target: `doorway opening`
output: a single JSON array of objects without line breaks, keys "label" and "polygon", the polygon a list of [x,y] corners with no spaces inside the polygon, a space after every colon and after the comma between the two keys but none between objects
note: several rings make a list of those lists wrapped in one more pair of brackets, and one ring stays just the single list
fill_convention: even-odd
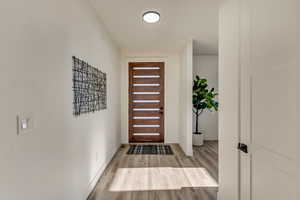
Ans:
[{"label": "doorway opening", "polygon": [[[218,53],[210,54],[203,54],[197,50],[201,43],[197,40],[193,40],[193,65],[192,63],[193,70],[193,86],[199,81],[203,82],[203,87],[193,87],[193,90],[197,89],[201,91],[200,93],[193,91],[193,96],[196,95],[203,94],[203,98],[198,96],[197,100],[201,99],[200,108],[202,108],[198,110],[198,117],[197,116],[195,110],[199,103],[193,101],[193,116],[192,120],[193,138],[193,154],[195,158],[200,159],[205,159],[206,155],[205,152],[210,152],[211,157],[210,158],[211,163],[202,162],[203,165],[208,171],[215,179],[218,184],[219,176],[219,146],[218,109],[218,104],[219,82],[219,69],[219,61],[218,63],[219,58]],[[216,105],[216,108],[203,105],[201,104],[211,103]],[[208,100],[205,95],[209,96],[210,95],[215,96]],[[200,80],[195,82],[198,76]],[[196,121],[198,120],[198,124]]]}]

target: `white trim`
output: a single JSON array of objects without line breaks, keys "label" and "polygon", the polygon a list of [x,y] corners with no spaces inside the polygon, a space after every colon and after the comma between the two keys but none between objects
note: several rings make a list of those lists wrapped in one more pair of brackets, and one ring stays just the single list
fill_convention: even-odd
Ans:
[{"label": "white trim", "polygon": [[109,156],[109,160],[108,158],[105,163],[100,167],[94,177],[90,182],[88,186],[84,196],[86,200],[87,198],[88,200],[88,198],[91,194],[96,186],[102,174],[117,152],[121,146],[120,144],[115,151]]}]

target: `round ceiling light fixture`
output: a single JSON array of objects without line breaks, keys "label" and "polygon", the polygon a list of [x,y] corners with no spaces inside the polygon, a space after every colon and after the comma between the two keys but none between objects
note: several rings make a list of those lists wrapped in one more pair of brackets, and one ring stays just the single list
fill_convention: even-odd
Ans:
[{"label": "round ceiling light fixture", "polygon": [[143,16],[143,20],[148,23],[155,23],[159,21],[160,19],[160,14],[158,12],[154,11],[148,11],[144,13]]}]

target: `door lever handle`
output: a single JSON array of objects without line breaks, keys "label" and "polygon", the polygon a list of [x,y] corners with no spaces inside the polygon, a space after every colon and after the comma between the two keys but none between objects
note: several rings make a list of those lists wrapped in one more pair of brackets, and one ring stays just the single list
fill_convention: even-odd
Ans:
[{"label": "door lever handle", "polygon": [[163,114],[164,110],[164,108],[162,107],[160,107],[160,113]]},{"label": "door lever handle", "polygon": [[248,152],[248,146],[246,144],[240,143],[238,145],[238,150],[239,150],[247,154]]}]

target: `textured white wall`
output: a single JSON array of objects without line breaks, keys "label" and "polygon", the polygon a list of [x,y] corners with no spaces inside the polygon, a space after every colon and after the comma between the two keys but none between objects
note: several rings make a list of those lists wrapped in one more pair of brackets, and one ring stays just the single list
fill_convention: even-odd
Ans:
[{"label": "textured white wall", "polygon": [[193,41],[189,41],[186,46],[181,53],[181,57],[180,80],[180,131],[179,140],[180,144],[186,155],[191,156],[193,155],[192,142],[192,106],[192,96],[193,74]]},{"label": "textured white wall", "polygon": [[179,108],[179,99],[180,93],[179,89],[180,65],[180,58],[179,54],[173,53],[145,53],[123,52],[122,67],[121,91],[122,101],[122,115],[121,113],[122,119],[121,125],[122,135],[122,143],[128,143],[128,62],[165,62],[165,143],[179,143],[179,117],[180,113]]},{"label": "textured white wall", "polygon": [[[206,78],[208,80],[209,88],[215,88],[215,92],[218,92],[218,56],[216,55],[194,55],[193,58],[193,70],[194,78],[197,74],[198,75],[202,78]],[[203,131],[205,134],[205,140],[218,140],[218,112],[212,111],[214,112],[206,111],[205,111],[200,115],[199,120],[199,130]],[[193,131],[195,131],[195,115],[193,115]]]},{"label": "textured white wall", "polygon": [[218,199],[223,200],[239,200],[239,166],[237,146],[239,139],[239,122],[240,118],[239,113],[239,54],[239,8],[239,0],[224,0],[220,8],[219,25],[219,99],[220,103],[219,112],[219,188]]},{"label": "textured white wall", "polygon": [[[28,0],[24,1],[4,0],[1,3],[0,21],[1,25],[0,50],[1,57],[0,62],[0,119],[1,123],[0,142],[0,199],[15,200],[21,199],[28,200],[81,200],[85,199],[97,178],[120,144],[120,58],[119,51],[115,46],[103,27],[99,23],[94,11],[86,0]],[[108,109],[76,118],[72,114],[72,102],[73,98],[72,85],[72,55],[80,57],[107,73]],[[34,128],[32,132],[24,135],[16,135],[16,116],[20,113],[32,113],[34,122]]]}]

